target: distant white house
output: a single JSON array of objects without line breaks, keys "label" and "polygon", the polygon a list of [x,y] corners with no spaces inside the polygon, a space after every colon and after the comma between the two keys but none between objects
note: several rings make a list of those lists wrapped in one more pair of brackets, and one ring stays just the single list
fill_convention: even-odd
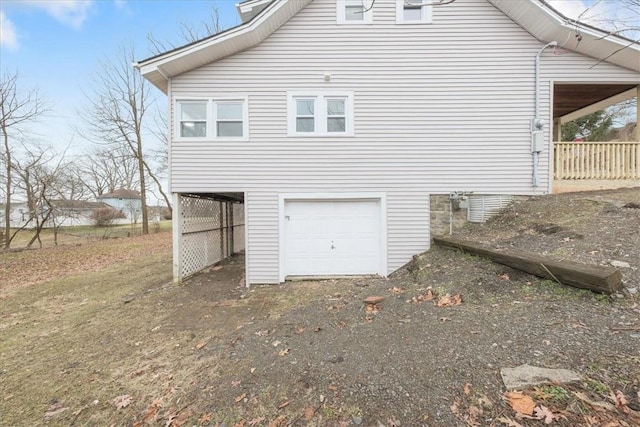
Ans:
[{"label": "distant white house", "polygon": [[112,192],[103,194],[97,197],[98,201],[108,205],[115,209],[122,211],[125,215],[127,219],[118,220],[119,223],[137,223],[141,217],[142,213],[141,193],[135,190],[119,189]]},{"label": "distant white house", "polygon": [[[95,210],[101,208],[107,208],[110,206],[101,202],[95,202],[80,200],[54,200],[51,202],[53,210],[48,218],[45,228],[64,226],[83,226],[92,225],[96,222],[92,217]],[[36,222],[33,218],[34,214],[31,212],[27,202],[16,202],[11,204],[10,217],[10,226],[13,228],[22,228],[20,227],[32,228],[36,226]],[[41,219],[47,215],[48,207],[39,207],[37,214]],[[4,225],[4,216],[1,217],[0,224]],[[3,212],[4,212],[4,205],[0,205]]]}]

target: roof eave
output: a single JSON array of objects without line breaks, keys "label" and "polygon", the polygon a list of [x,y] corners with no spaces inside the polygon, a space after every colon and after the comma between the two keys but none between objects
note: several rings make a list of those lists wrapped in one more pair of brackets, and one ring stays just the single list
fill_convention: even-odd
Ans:
[{"label": "roof eave", "polygon": [[168,89],[168,82],[171,78],[234,54],[256,46],[306,6],[311,0],[277,0],[269,5],[250,21],[213,36],[206,38],[202,40],[134,64],[140,70],[140,74],[166,94]]},{"label": "roof eave", "polygon": [[235,5],[239,15],[243,23],[250,21],[252,19],[264,9],[274,0],[246,0]]},{"label": "roof eave", "polygon": [[[606,31],[568,18],[562,15],[545,3],[534,0],[522,2],[515,2],[511,0],[487,0],[494,6],[540,41],[545,42],[557,41],[560,47],[592,57],[599,61],[605,61],[635,71],[640,71],[640,46],[638,42],[614,35]],[[582,40],[571,47],[565,40],[573,40],[577,28]]]}]

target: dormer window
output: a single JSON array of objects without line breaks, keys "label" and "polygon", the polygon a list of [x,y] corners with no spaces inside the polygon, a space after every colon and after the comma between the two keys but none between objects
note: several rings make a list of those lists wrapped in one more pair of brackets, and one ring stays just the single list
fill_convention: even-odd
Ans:
[{"label": "dormer window", "polygon": [[432,7],[426,4],[426,0],[396,0],[396,22],[399,24],[410,24],[431,23],[432,19]]},{"label": "dormer window", "polygon": [[364,24],[372,22],[372,15],[371,0],[336,0],[337,10],[337,20],[338,24]]}]

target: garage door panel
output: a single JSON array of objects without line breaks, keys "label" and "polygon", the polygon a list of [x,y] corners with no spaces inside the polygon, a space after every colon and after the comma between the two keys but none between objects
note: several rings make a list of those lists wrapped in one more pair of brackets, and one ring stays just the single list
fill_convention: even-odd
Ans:
[{"label": "garage door panel", "polygon": [[348,274],[366,274],[379,273],[381,269],[381,203],[377,200],[321,200],[306,200],[302,201],[285,201],[284,239],[285,275],[325,275]]}]

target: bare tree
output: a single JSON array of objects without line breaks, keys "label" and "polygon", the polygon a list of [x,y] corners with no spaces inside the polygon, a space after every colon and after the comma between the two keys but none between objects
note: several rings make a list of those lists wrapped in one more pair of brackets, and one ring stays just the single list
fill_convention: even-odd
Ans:
[{"label": "bare tree", "polygon": [[95,81],[95,91],[89,98],[90,105],[85,118],[88,122],[91,139],[98,143],[108,144],[113,147],[118,146],[126,147],[137,162],[141,199],[142,220],[143,234],[148,234],[148,218],[146,196],[146,182],[145,171],[150,172],[150,168],[146,164],[143,151],[143,126],[148,108],[153,101],[150,95],[148,84],[131,65],[135,57],[133,48],[122,47],[119,56],[114,62],[103,61]]},{"label": "bare tree", "polygon": [[[150,32],[147,37],[152,54],[159,54],[178,47],[182,45],[194,42],[223,31],[224,29],[220,22],[220,14],[217,7],[213,4],[208,19],[201,20],[197,25],[190,22],[180,22],[180,36],[178,42],[165,41],[161,41],[154,37]],[[164,192],[161,184],[158,178],[162,170],[166,170],[168,162],[168,153],[167,120],[164,111],[158,111],[156,115],[155,125],[152,129],[152,133],[158,140],[162,142],[162,149],[154,150],[152,154],[154,159],[159,165],[159,171],[152,173],[147,162],[145,165],[150,176],[155,183],[158,191],[164,200],[170,212],[172,212],[172,206],[169,196]]]},{"label": "bare tree", "polygon": [[94,146],[92,150],[80,158],[81,166],[74,170],[75,177],[94,198],[121,188],[131,189],[139,187],[138,161],[131,154],[130,148],[122,145],[116,145],[114,146]]},{"label": "bare tree", "polygon": [[180,38],[177,42],[161,41],[154,37],[150,32],[147,37],[152,54],[159,54],[176,48],[187,43],[191,43],[217,33],[221,32],[224,28],[220,22],[220,16],[218,8],[214,5],[211,10],[208,19],[202,20],[197,24],[186,22],[180,22]]},{"label": "bare tree", "polygon": [[11,198],[13,189],[12,177],[13,173],[12,145],[9,139],[25,131],[23,126],[34,121],[46,111],[48,108],[36,89],[21,93],[18,88],[18,73],[14,74],[5,74],[0,77],[0,130],[3,140],[3,152],[5,187],[4,191],[5,204],[4,215],[5,219],[4,234],[4,247],[8,248],[11,242],[10,227]]}]

